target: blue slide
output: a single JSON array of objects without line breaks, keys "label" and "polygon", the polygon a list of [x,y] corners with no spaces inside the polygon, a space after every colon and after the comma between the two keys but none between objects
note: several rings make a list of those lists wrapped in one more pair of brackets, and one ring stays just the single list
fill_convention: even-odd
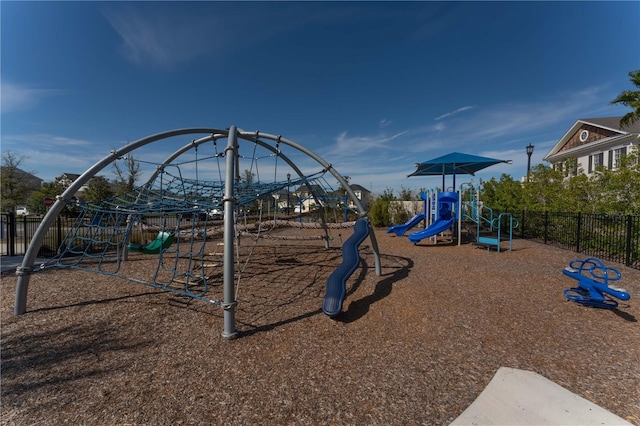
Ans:
[{"label": "blue slide", "polygon": [[416,244],[423,239],[440,233],[454,226],[456,220],[454,216],[453,218],[447,219],[438,219],[427,228],[423,230],[412,233],[407,237],[412,243]]},{"label": "blue slide", "polygon": [[357,220],[354,226],[354,232],[344,243],[342,247],[342,262],[334,272],[329,277],[327,281],[326,292],[323,303],[322,309],[325,314],[331,317],[334,317],[341,313],[344,299],[346,295],[346,282],[356,269],[360,261],[358,247],[364,240],[367,236],[369,232],[368,220],[365,217]]},{"label": "blue slide", "polygon": [[415,216],[405,223],[391,226],[387,231],[387,233],[394,233],[398,236],[403,236],[407,230],[411,229],[422,221],[426,219],[425,215],[423,213],[419,213],[415,215]]}]

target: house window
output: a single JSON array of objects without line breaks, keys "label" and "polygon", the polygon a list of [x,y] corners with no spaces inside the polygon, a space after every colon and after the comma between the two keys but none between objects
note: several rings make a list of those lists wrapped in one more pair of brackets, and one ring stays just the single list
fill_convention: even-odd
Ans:
[{"label": "house window", "polygon": [[599,154],[590,155],[589,158],[589,167],[588,172],[591,173],[599,167],[603,165],[603,153],[599,153]]},{"label": "house window", "polygon": [[564,163],[563,162],[559,162],[554,164],[555,168],[556,171],[561,172],[562,172],[564,167]]},{"label": "house window", "polygon": [[589,133],[587,130],[582,130],[579,136],[579,138],[581,142],[585,142],[588,139]]},{"label": "house window", "polygon": [[622,147],[624,148],[620,148],[613,150],[613,164],[612,162],[613,169],[618,169],[621,165],[621,158],[626,155],[626,147]]},{"label": "house window", "polygon": [[594,169],[597,168],[602,165],[603,161],[603,153],[600,153],[593,156],[594,160]]}]

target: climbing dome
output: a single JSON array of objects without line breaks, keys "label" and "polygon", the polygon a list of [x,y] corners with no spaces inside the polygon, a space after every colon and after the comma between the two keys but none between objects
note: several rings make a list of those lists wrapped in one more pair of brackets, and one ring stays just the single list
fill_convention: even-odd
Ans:
[{"label": "climbing dome", "polygon": [[[223,337],[232,338],[237,335],[234,312],[237,304],[236,279],[243,269],[234,255],[241,237],[248,236],[252,242],[269,235],[269,231],[282,226],[314,229],[308,235],[295,237],[322,239],[327,248],[331,240],[330,229],[341,226],[354,226],[347,214],[367,224],[376,263],[376,272],[380,274],[379,257],[373,232],[362,205],[345,180],[331,165],[303,146],[282,137],[258,132],[245,132],[233,126],[226,130],[203,128],[174,130],[144,138],[112,152],[81,175],[56,201],[35,233],[18,273],[15,314],[25,313],[29,275],[50,268],[75,268],[121,278],[220,306],[224,311]],[[147,174],[146,183],[120,195],[95,203],[83,204],[73,226],[69,228],[56,257],[34,268],[34,262],[45,235],[57,217],[79,189],[106,167],[127,159],[131,155],[142,172]],[[154,267],[143,269],[125,267],[132,257],[152,259]],[[149,161],[159,150],[176,145],[181,147],[162,161]]]}]

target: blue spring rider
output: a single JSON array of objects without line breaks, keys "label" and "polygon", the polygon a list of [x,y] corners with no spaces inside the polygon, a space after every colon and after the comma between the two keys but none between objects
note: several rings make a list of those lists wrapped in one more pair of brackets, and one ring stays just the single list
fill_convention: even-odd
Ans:
[{"label": "blue spring rider", "polygon": [[630,300],[630,295],[624,289],[610,285],[610,281],[616,281],[620,279],[621,275],[619,271],[613,268],[605,266],[602,261],[596,258],[589,258],[582,260],[572,260],[568,267],[564,268],[562,273],[578,281],[578,287],[564,289],[565,298],[586,306],[609,309],[614,309],[618,307],[618,302],[610,297],[611,296],[621,300]]}]

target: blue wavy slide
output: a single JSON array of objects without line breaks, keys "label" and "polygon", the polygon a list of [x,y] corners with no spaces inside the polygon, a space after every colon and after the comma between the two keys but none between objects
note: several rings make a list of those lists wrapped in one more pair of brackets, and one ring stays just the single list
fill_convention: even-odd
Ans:
[{"label": "blue wavy slide", "polygon": [[411,242],[415,244],[425,238],[430,237],[446,230],[450,228],[454,225],[455,221],[455,217],[448,219],[438,219],[427,228],[423,230],[412,233],[407,237]]},{"label": "blue wavy slide", "polygon": [[345,241],[342,247],[342,262],[334,272],[329,277],[327,281],[326,290],[322,308],[323,312],[330,317],[334,317],[341,313],[344,299],[346,295],[346,282],[356,269],[360,261],[358,246],[362,243],[369,233],[369,227],[367,218],[361,218],[356,221],[353,234]]},{"label": "blue wavy slide", "polygon": [[421,213],[417,213],[413,218],[409,219],[410,220],[403,224],[394,225],[387,229],[387,233],[394,233],[398,236],[403,236],[407,230],[411,229],[422,221],[426,219],[425,214]]}]

